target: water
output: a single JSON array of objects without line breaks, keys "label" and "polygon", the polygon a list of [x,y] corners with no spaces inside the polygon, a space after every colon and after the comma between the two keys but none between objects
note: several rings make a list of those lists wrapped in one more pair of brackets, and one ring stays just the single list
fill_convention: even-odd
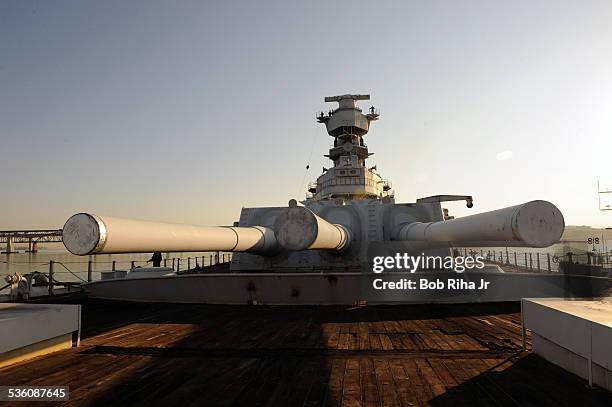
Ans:
[{"label": "water", "polygon": [[[135,266],[153,265],[147,262],[151,257],[152,253],[140,254],[126,254],[79,256],[74,255],[62,249],[42,249],[35,253],[28,253],[0,254],[0,287],[4,286],[5,282],[4,278],[10,274],[16,273],[24,274],[36,271],[47,274],[49,270],[49,264],[52,259],[55,263],[54,268],[55,280],[62,282],[75,282],[87,280],[88,262],[92,260],[92,277],[94,281],[100,279],[100,272],[112,270],[112,262],[116,261],[116,270],[129,270],[133,261]],[[193,269],[196,263],[202,266],[202,255],[206,266],[210,263],[210,256],[215,254],[208,252],[199,253],[163,253],[163,258],[167,259],[167,266],[172,268],[172,258],[180,259],[180,270],[187,270],[188,262],[187,257],[191,258],[190,264]],[[5,289],[2,293],[7,293],[9,289]]]}]

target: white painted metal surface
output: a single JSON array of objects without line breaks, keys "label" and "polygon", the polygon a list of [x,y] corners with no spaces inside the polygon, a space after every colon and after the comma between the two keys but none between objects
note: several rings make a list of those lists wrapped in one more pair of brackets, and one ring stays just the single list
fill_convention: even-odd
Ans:
[{"label": "white painted metal surface", "polygon": [[102,217],[90,214],[81,213],[72,216],[66,223],[63,229],[63,239],[65,247],[72,253],[79,255],[110,253],[176,252],[227,251],[246,251],[258,253],[264,253],[276,249],[275,234],[267,228],[258,226],[246,227],[210,227],[174,224],[108,217]]},{"label": "white painted metal surface", "polygon": [[598,385],[612,391],[612,297],[592,300],[546,299],[524,299],[522,303],[524,328],[531,330],[533,351],[537,354],[573,373],[586,379],[589,383]]},{"label": "white painted metal surface", "polygon": [[548,247],[559,240],[564,230],[564,219],[558,208],[550,202],[539,200],[519,205],[445,221],[433,222],[411,222],[400,225],[396,233],[396,239],[405,241],[446,242],[451,246],[498,247],[526,246],[531,247]]},{"label": "white painted metal surface", "polygon": [[129,270],[125,276],[125,278],[140,278],[172,276],[176,274],[171,267],[136,267],[136,268]]},{"label": "white painted metal surface", "polygon": [[[77,342],[80,334],[80,305],[34,304],[1,303],[0,308],[0,365],[8,353],[14,359],[19,359],[19,353],[21,348],[26,355],[30,346],[63,337],[76,332]],[[44,348],[36,350],[40,353],[44,353]]]}]

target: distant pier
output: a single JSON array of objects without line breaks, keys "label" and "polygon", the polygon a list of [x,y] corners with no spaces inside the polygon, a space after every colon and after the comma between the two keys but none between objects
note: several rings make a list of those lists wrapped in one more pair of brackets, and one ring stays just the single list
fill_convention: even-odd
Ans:
[{"label": "distant pier", "polygon": [[62,243],[62,229],[55,229],[51,230],[24,230],[0,231],[0,248],[3,243],[5,246],[5,251],[0,252],[0,253],[5,254],[17,253],[14,247],[15,243],[28,243],[28,252],[36,253],[38,250],[38,243],[42,242],[53,243]]}]

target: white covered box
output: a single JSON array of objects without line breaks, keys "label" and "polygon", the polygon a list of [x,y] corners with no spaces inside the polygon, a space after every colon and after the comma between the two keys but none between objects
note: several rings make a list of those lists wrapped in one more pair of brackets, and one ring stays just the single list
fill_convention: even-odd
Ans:
[{"label": "white covered box", "polygon": [[80,340],[81,316],[81,305],[0,303],[0,367],[33,357],[78,345]]},{"label": "white covered box", "polygon": [[523,328],[531,330],[533,351],[544,358],[581,377],[612,392],[612,298],[596,300],[546,299],[522,299],[522,310]]}]

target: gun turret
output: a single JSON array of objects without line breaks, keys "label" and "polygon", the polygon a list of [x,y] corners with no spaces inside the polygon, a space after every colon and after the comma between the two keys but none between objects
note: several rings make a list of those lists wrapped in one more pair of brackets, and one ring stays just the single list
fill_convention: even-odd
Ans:
[{"label": "gun turret", "polygon": [[278,247],[274,232],[268,228],[259,226],[241,227],[209,227],[144,221],[100,216],[84,213],[79,213],[68,219],[63,228],[63,241],[66,248],[72,253],[78,255],[101,254],[160,252],[191,252],[214,251],[248,252],[259,254],[273,253]]},{"label": "gun turret", "polygon": [[564,219],[558,208],[546,201],[532,201],[524,204],[455,219],[441,206],[441,202],[465,200],[468,208],[473,207],[473,197],[466,195],[438,195],[422,198],[413,203],[396,203],[390,182],[383,178],[375,166],[365,165],[371,154],[364,140],[372,123],[381,117],[373,106],[363,112],[357,102],[370,99],[368,94],[346,94],[324,98],[339,105],[327,114],[317,114],[317,121],[324,124],[327,132],[334,140],[327,156],[334,166],[324,168],[316,183],[308,187],[310,195],[300,203],[292,199],[287,207],[243,207],[238,225],[234,227],[209,227],[150,222],[98,216],[84,213],[75,215],[66,222],[63,231],[63,240],[67,250],[76,254],[227,251],[238,252],[232,259],[231,271],[247,271],[354,270],[363,266],[374,253],[390,253],[401,251],[435,254],[449,253],[449,247],[546,247],[558,242],[564,230]]}]

